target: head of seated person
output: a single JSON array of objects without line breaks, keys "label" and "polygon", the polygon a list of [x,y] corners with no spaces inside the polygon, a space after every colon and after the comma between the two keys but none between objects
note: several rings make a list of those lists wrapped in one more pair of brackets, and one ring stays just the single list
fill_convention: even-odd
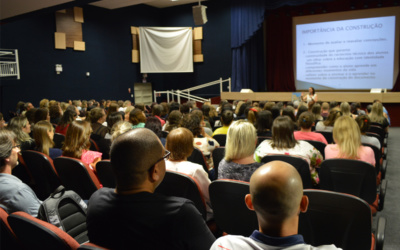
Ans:
[{"label": "head of seated person", "polygon": [[[250,123],[243,120],[239,120],[232,123],[228,130],[225,148],[225,157],[224,157],[227,162],[234,161],[238,161],[245,158],[250,157],[250,162],[254,162],[253,157],[254,152],[256,147],[257,139],[256,130],[254,126]],[[245,163],[248,164],[248,162]]]},{"label": "head of seated person", "polygon": [[293,148],[296,146],[297,142],[294,137],[294,124],[291,119],[287,116],[278,116],[274,121],[272,127],[272,139],[271,144],[272,148],[283,149],[288,149]]},{"label": "head of seated person", "polygon": [[314,114],[308,111],[307,112],[303,112],[300,116],[298,121],[300,128],[301,126],[301,131],[307,132],[311,132],[311,128],[314,123]]},{"label": "head of seated person", "polygon": [[182,127],[173,130],[168,134],[166,144],[166,149],[171,152],[170,158],[168,158],[172,161],[186,161],[188,157],[192,154],[194,148],[193,147],[193,135],[190,130]]},{"label": "head of seated person", "polygon": [[84,150],[88,150],[90,147],[90,134],[93,133],[89,122],[85,121],[73,121],[68,128],[65,138],[64,144],[62,148],[63,152],[63,156],[66,156],[74,158],[80,159]]},{"label": "head of seated person", "polygon": [[101,124],[105,122],[106,120],[106,115],[104,111],[104,109],[96,107],[97,108],[93,108],[90,112],[89,117],[91,123],[99,123]]},{"label": "head of seated person", "polygon": [[339,158],[358,159],[359,157],[359,149],[361,145],[361,136],[360,129],[358,125],[354,119],[348,116],[340,116],[336,121],[334,125],[333,132],[333,139],[340,151],[338,155]]},{"label": "head of seated person", "polygon": [[226,110],[222,113],[221,118],[221,122],[223,125],[224,126],[228,127],[232,122],[234,117],[233,116],[233,112],[230,110]]}]

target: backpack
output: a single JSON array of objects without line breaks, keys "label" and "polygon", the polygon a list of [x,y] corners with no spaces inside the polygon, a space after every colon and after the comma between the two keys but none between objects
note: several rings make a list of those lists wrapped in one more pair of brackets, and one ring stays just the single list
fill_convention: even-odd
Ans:
[{"label": "backpack", "polygon": [[66,191],[64,186],[60,185],[39,207],[38,218],[44,221],[46,221],[58,227],[67,233],[81,244],[88,241],[86,223],[87,205],[81,198],[78,194],[71,190]]}]

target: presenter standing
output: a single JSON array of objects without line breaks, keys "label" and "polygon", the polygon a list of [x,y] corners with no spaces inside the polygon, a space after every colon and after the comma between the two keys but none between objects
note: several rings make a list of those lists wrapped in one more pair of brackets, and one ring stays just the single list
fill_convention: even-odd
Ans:
[{"label": "presenter standing", "polygon": [[315,91],[313,87],[310,87],[309,89],[309,93],[306,95],[305,96],[303,92],[301,95],[301,97],[302,101],[306,102],[308,104],[311,102],[317,102],[317,94],[315,94]]}]

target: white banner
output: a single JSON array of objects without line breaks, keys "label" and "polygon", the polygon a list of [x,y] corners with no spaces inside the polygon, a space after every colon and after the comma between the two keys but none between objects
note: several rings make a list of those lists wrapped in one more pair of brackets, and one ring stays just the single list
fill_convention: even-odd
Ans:
[{"label": "white banner", "polygon": [[193,72],[193,52],[192,27],[140,27],[139,35],[140,51],[141,73],[189,72]]}]

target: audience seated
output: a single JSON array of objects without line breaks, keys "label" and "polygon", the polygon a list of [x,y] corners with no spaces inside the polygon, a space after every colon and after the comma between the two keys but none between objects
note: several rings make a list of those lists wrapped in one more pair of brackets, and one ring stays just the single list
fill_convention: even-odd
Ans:
[{"label": "audience seated", "polygon": [[381,125],[385,132],[388,132],[388,129],[389,123],[387,119],[384,115],[382,103],[378,102],[375,102],[372,106],[372,107],[371,111],[369,115],[371,123],[372,122],[381,124]]},{"label": "audience seated", "polygon": [[375,166],[375,158],[374,151],[370,147],[362,146],[361,143],[361,136],[360,129],[354,119],[349,116],[342,116],[337,119],[333,128],[333,139],[336,144],[330,144],[325,147],[325,159],[340,158],[358,160],[364,161],[374,166]]},{"label": "audience seated", "polygon": [[111,163],[116,177],[117,185],[116,189],[106,188],[100,189],[93,194],[88,202],[87,224],[89,240],[95,244],[112,249],[128,249],[132,248],[143,249],[209,249],[215,239],[204,220],[191,201],[182,198],[165,196],[153,192],[163,179],[165,174],[165,160],[169,155],[165,150],[157,136],[150,129],[138,128],[125,133],[114,140],[111,149]]},{"label": "audience seated", "polygon": [[[233,179],[245,181],[250,181],[250,177],[256,169],[263,164],[254,161],[254,152],[256,147],[257,139],[256,130],[252,124],[243,120],[232,122],[227,134],[227,140],[225,148],[225,158],[219,163],[218,170],[218,179]],[[263,112],[269,112],[268,110]]]},{"label": "audience seated", "polygon": [[54,159],[62,155],[62,150],[58,148],[53,148],[54,146],[53,137],[54,139],[54,129],[51,123],[45,120],[37,122],[34,126],[34,129],[33,134],[36,145],[35,150],[43,153],[47,155],[52,159]]},{"label": "audience seated", "polygon": [[[156,104],[155,106],[154,104],[152,111],[152,115],[157,118],[158,118],[161,124],[162,127],[165,123],[165,121],[160,117],[163,111],[163,106],[158,104]],[[188,108],[189,110],[189,107]]]},{"label": "audience seated", "polygon": [[18,164],[18,155],[21,151],[20,146],[18,143],[16,135],[11,131],[4,129],[0,129],[0,207],[4,208],[9,214],[18,211],[23,211],[37,218],[39,208],[42,202],[37,197],[33,190],[14,175],[12,175],[12,171]]},{"label": "audience seated", "polygon": [[213,164],[211,154],[214,149],[215,148],[220,146],[218,142],[210,136],[203,131],[205,130],[201,127],[200,122],[200,120],[197,115],[189,114],[184,116],[181,122],[181,126],[190,130],[192,133],[194,137],[193,145],[201,151],[206,158],[207,159],[207,163],[209,167],[213,167]]},{"label": "audience seated", "polygon": [[[109,128],[110,132],[113,126],[113,125],[120,121],[123,121],[124,119],[123,114],[120,112],[114,112],[107,116],[107,127]],[[108,133],[106,134],[104,138],[107,139],[111,139],[111,132]],[[130,107],[132,107],[131,105]]]},{"label": "audience seated", "polygon": [[322,134],[313,132],[311,132],[311,128],[314,122],[314,117],[313,113],[306,111],[308,112],[303,112],[300,116],[298,122],[301,128],[301,130],[299,131],[295,131],[294,134],[294,138],[297,140],[311,140],[323,142],[323,143],[328,144],[325,138]]},{"label": "audience seated", "polygon": [[[196,115],[198,116],[200,120],[200,124],[203,129],[204,129],[205,133],[212,137],[213,133],[213,132],[210,125],[210,127],[208,127],[209,123],[205,121],[204,118],[203,112],[197,108],[193,110],[192,110],[191,114]],[[206,124],[208,123],[208,125]]]},{"label": "audience seated", "polygon": [[310,169],[311,177],[314,184],[318,184],[319,180],[318,175],[316,169],[321,163],[323,159],[321,153],[310,144],[305,141],[297,141],[294,137],[294,128],[293,123],[289,117],[285,116],[280,116],[274,120],[272,127],[272,140],[264,140],[257,148],[254,156],[256,161],[260,162],[263,157],[267,155],[281,154],[294,156],[302,158],[308,162]]},{"label": "audience seated", "polygon": [[174,110],[168,115],[168,119],[166,123],[163,127],[163,131],[165,131],[169,132],[176,128],[177,128],[181,125],[180,124],[182,117],[182,113],[178,110]]},{"label": "audience seated", "polygon": [[256,125],[257,132],[257,136],[264,137],[271,137],[272,135],[271,130],[273,118],[272,120],[272,114],[270,111],[266,110],[263,110],[259,112],[257,121],[255,127]]},{"label": "audience seated", "polygon": [[207,209],[207,218],[208,220],[212,218],[212,212],[208,188],[211,182],[207,174],[201,165],[187,161],[187,158],[192,154],[193,148],[193,135],[188,129],[184,128],[177,128],[169,133],[167,137],[166,149],[172,153],[169,158],[166,162],[166,169],[181,172],[191,176],[196,180],[198,184],[204,199],[206,203]]},{"label": "audience seated", "polygon": [[20,117],[16,117],[12,118],[8,124],[7,128],[15,133],[17,142],[20,146],[21,151],[22,150],[34,150],[35,146],[36,146],[34,140],[30,137],[31,129],[31,125],[28,120],[27,117],[23,116],[18,116]]},{"label": "audience seated", "polygon": [[245,195],[245,202],[248,208],[256,212],[259,225],[259,230],[255,230],[250,237],[234,235],[225,236],[217,239],[210,249],[214,250],[229,249],[338,249],[333,245],[326,245],[317,247],[313,247],[305,243],[302,235],[298,235],[299,214],[307,211],[309,201],[307,196],[303,195],[303,190],[302,181],[296,169],[289,164],[279,161],[274,161],[266,164],[257,169],[252,176],[250,182],[250,194]]},{"label": "audience seated", "polygon": [[371,164],[371,165],[375,166],[375,158],[373,150],[369,147],[361,145],[361,135],[360,130],[355,120],[349,116],[342,116],[337,119],[334,126],[333,131],[333,137],[335,144],[330,144],[325,147],[325,159],[337,158],[341,158],[359,160],[364,161]]},{"label": "audience seated", "polygon": [[368,115],[359,115],[356,119],[356,121],[360,129],[361,135],[361,143],[365,143],[373,145],[379,149],[381,149],[381,144],[379,140],[375,137],[371,136],[369,136],[365,133],[369,130],[370,124],[370,119]]},{"label": "audience seated", "polygon": [[219,134],[227,134],[229,127],[232,122],[234,117],[233,116],[233,112],[229,110],[227,110],[223,112],[221,116],[221,122],[223,126],[219,128],[218,128],[213,132],[212,136]]},{"label": "audience seated", "polygon": [[144,113],[145,112],[138,108],[136,104],[136,108],[130,112],[129,117],[129,121],[132,125],[132,128],[144,128],[146,120],[146,117]]},{"label": "audience seated", "polygon": [[77,118],[77,114],[75,110],[66,110],[60,120],[60,121],[57,126],[55,132],[58,133],[65,135],[66,135],[69,125]]},{"label": "audience seated", "polygon": [[57,125],[59,123],[62,116],[63,112],[61,109],[60,104],[59,102],[54,103],[56,104],[50,105],[49,109],[50,121],[51,124],[55,124]]},{"label": "audience seated", "polygon": [[325,121],[321,121],[316,124],[315,130],[318,131],[332,132],[333,130],[333,126],[337,118],[339,118],[342,114],[340,110],[336,108],[335,108],[330,111],[329,115]]},{"label": "audience seated", "polygon": [[63,156],[65,156],[74,158],[79,159],[86,164],[90,166],[92,170],[95,170],[95,166],[97,162],[101,160],[102,153],[95,151],[89,151],[90,145],[90,135],[92,131],[91,127],[89,122],[85,121],[73,121],[70,126],[68,130],[66,136],[62,150],[63,150]]},{"label": "audience seated", "polygon": [[89,118],[91,123],[92,131],[92,138],[96,141],[104,138],[106,134],[110,132],[110,129],[102,124],[106,121],[106,115],[104,109],[100,108],[95,108],[90,111]]}]

